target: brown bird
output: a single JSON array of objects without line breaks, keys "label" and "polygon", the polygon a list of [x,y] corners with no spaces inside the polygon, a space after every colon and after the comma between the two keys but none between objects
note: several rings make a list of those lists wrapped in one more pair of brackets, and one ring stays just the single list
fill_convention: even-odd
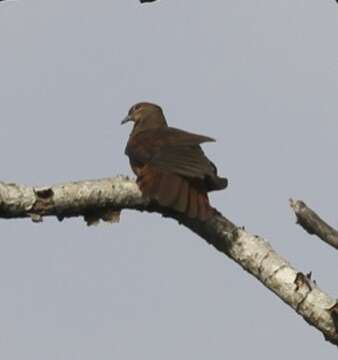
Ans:
[{"label": "brown bird", "polygon": [[121,124],[132,121],[134,125],[124,153],[129,157],[131,168],[137,176],[137,183],[142,193],[163,206],[184,214],[191,218],[197,218],[203,221],[207,220],[215,213],[215,209],[210,206],[207,193],[211,191],[225,189],[228,183],[226,178],[218,177],[216,167],[205,155],[200,147],[200,143],[216,141],[209,137],[190,133],[176,128],[168,127],[165,117],[160,106],[151,103],[141,102],[131,107],[126,117]]}]

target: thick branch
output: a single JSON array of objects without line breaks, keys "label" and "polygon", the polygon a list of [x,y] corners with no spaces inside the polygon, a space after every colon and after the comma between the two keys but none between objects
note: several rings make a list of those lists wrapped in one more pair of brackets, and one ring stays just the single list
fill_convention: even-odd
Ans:
[{"label": "thick branch", "polygon": [[302,226],[305,231],[312,235],[317,235],[321,239],[330,245],[338,249],[338,232],[318,216],[320,215],[317,214],[302,201],[299,200],[295,201],[290,198],[290,206],[294,211],[297,218],[297,223]]},{"label": "thick branch", "polygon": [[124,209],[135,209],[143,211],[158,212],[167,217],[174,218],[200,236],[217,249],[231,258],[260,281],[265,286],[272,291],[297,312],[310,324],[314,326],[323,333],[326,339],[338,346],[338,335],[336,329],[338,309],[335,301],[323,292],[306,276],[296,270],[284,259],[275,252],[267,241],[261,237],[252,235],[242,229],[238,228],[231,222],[219,214],[205,223],[176,214],[160,208],[143,197],[135,182],[125,177],[121,176],[107,179],[76,182],[42,188],[36,188],[10,184],[0,183],[0,217],[6,218],[30,217],[35,221],[40,221],[43,216],[53,215],[61,218],[84,215],[88,220],[89,215],[95,218],[110,219],[109,214]]}]

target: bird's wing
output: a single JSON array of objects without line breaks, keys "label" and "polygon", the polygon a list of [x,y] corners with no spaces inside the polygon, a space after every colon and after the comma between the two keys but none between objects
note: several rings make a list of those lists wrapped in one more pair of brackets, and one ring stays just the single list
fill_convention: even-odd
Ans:
[{"label": "bird's wing", "polygon": [[173,145],[177,146],[182,145],[198,145],[202,143],[209,142],[213,142],[216,140],[210,137],[198,134],[191,133],[186,131],[170,127],[165,128],[153,129],[154,133],[158,133],[156,135],[157,138],[167,145]]},{"label": "bird's wing", "polygon": [[154,156],[148,164],[155,167],[163,172],[172,173],[191,178],[197,178],[202,179],[209,175],[210,176],[214,175],[215,173],[214,167],[205,155],[199,145],[190,145],[186,146],[182,145],[169,145],[161,148],[161,150],[157,153]]},{"label": "bird's wing", "polygon": [[205,142],[211,142],[216,140],[206,136],[195,134],[174,128],[167,127],[165,128],[160,128],[150,129],[131,136],[129,139],[125,152],[129,156],[132,161],[143,165],[147,164],[151,161],[161,163],[163,162],[161,158],[163,156],[170,162],[175,157],[181,158],[183,159],[180,161],[189,160],[189,154],[184,155],[185,150],[192,149],[191,154],[189,151],[191,161],[195,161],[200,157],[207,159],[198,145]]}]

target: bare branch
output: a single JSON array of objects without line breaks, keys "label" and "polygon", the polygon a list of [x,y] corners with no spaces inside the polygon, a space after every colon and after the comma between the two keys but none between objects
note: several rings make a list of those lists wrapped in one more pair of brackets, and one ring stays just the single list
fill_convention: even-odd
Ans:
[{"label": "bare branch", "polygon": [[330,245],[338,249],[338,232],[318,216],[320,215],[317,214],[302,201],[299,200],[295,201],[290,198],[290,206],[294,211],[297,218],[297,223],[302,226],[305,231],[312,235],[317,235],[321,239]]},{"label": "bare branch", "polygon": [[34,221],[41,221],[43,216],[55,216],[61,220],[66,217],[83,216],[88,220],[88,214],[97,219],[101,218],[105,220],[110,219],[107,214],[125,209],[134,209],[142,211],[157,212],[164,216],[173,218],[193,231],[217,249],[231,258],[289,305],[309,323],[322,332],[327,340],[338,345],[338,336],[335,324],[337,324],[337,302],[321,291],[309,277],[297,271],[284,259],[274,251],[269,243],[261,237],[252,235],[236,226],[219,213],[207,222],[201,222],[195,219],[190,219],[159,207],[143,197],[134,181],[122,176],[99,180],[81,181],[41,188],[37,188],[13,184],[0,183],[0,218],[16,218],[29,217]]},{"label": "bare branch", "polygon": [[100,218],[105,219],[103,214],[117,210],[131,207],[140,209],[148,204],[146,200],[142,199],[142,195],[134,181],[122,176],[91,181],[72,182],[55,186],[38,188],[14,184],[7,184],[0,182],[0,217],[5,218],[31,217],[33,221],[39,222],[43,216],[56,216],[61,220],[66,217],[96,215]]}]

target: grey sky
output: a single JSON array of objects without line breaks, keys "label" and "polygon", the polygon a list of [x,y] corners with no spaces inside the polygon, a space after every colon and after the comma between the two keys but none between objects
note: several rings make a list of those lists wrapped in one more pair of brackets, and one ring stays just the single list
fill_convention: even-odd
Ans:
[{"label": "grey sky", "polygon": [[[267,237],[275,248],[303,272],[311,271],[323,289],[337,298],[337,253],[295,225],[294,217],[288,206],[288,197],[300,198],[316,209],[333,225],[338,226],[337,212],[338,52],[338,7],[334,0],[233,1],[165,0],[141,6],[137,0],[5,1],[0,5],[0,95],[1,113],[0,148],[2,161],[1,180],[31,184],[44,184],[131,173],[123,152],[130,128],[118,125],[131,104],[143,99],[162,104],[170,125],[216,137],[218,142],[203,147],[230,182],[228,190],[211,195],[213,204],[232,220],[253,232]],[[172,359],[216,359],[253,357],[276,360],[301,356],[312,358],[337,359],[336,349],[323,341],[322,337],[277,298],[235,264],[184,228],[159,216],[125,211],[119,225],[87,228],[81,219],[72,219],[59,223],[54,219],[47,219],[39,226],[27,220],[1,221],[0,262],[0,357],[7,360]]]}]

